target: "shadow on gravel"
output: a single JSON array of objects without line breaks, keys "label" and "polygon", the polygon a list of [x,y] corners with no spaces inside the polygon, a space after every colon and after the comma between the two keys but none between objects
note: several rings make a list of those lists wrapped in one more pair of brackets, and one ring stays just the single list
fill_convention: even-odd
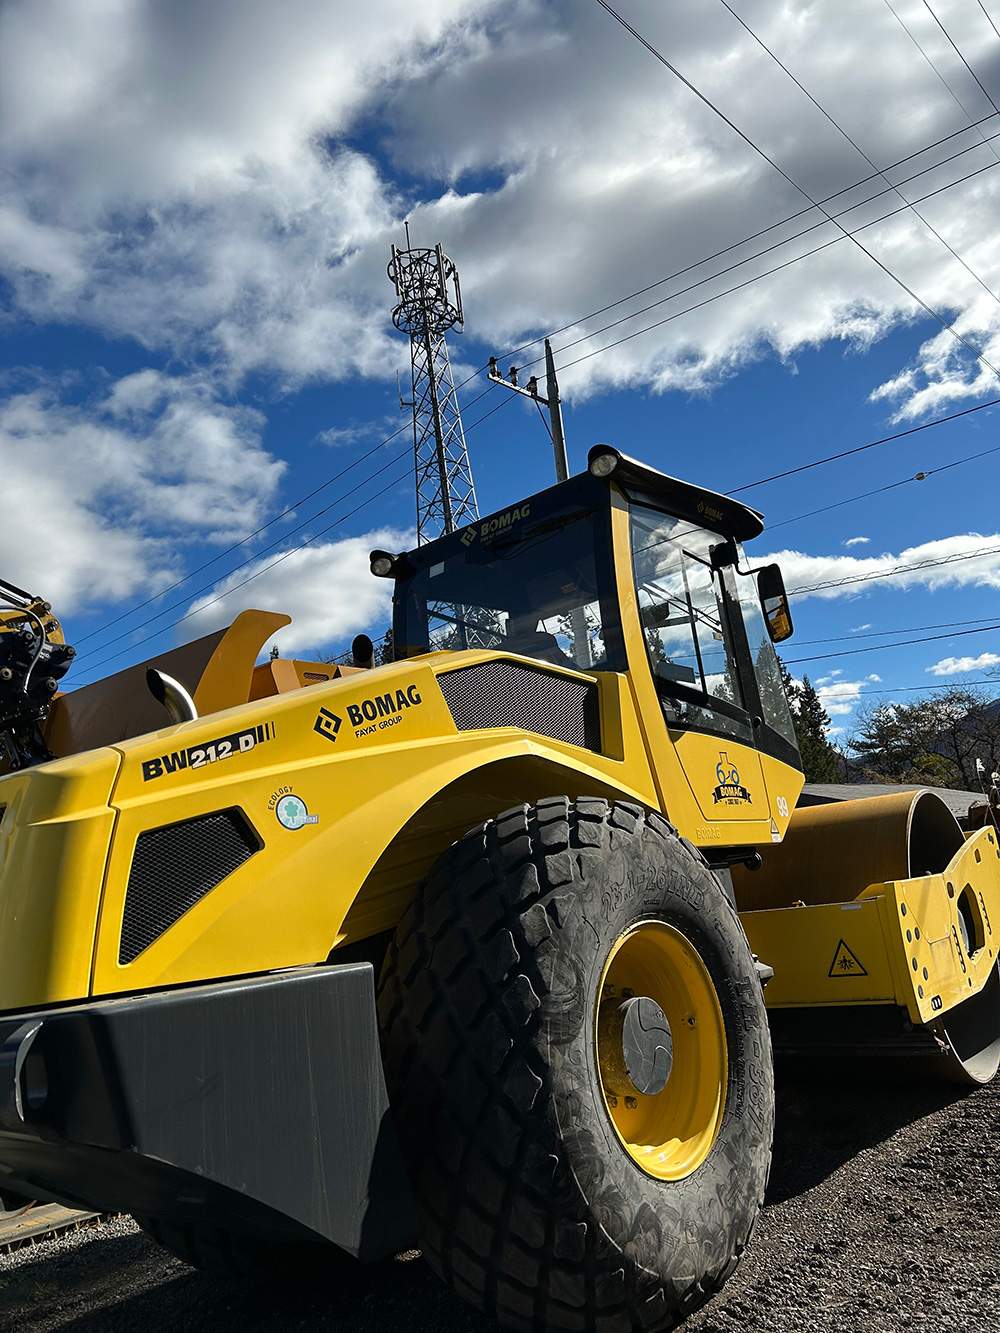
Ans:
[{"label": "shadow on gravel", "polygon": [[17,1309],[17,1328],[24,1333],[169,1333],[243,1333],[256,1328],[272,1333],[336,1333],[378,1328],[378,1333],[412,1333],[413,1328],[444,1333],[485,1333],[496,1328],[445,1286],[418,1257],[373,1264],[360,1288],[348,1294],[333,1280],[299,1277],[293,1282],[230,1283],[207,1277],[162,1254],[147,1237],[136,1235],[112,1240],[100,1238],[66,1256],[24,1266],[8,1276],[0,1289],[0,1327],[8,1327],[2,1312]]},{"label": "shadow on gravel", "polygon": [[867,1070],[846,1064],[825,1069],[811,1063],[788,1061],[779,1066],[776,1093],[776,1123],[771,1174],[765,1203],[775,1205],[812,1189],[861,1152],[885,1141],[900,1129],[966,1097],[972,1089],[924,1077],[900,1075],[898,1069],[882,1074],[873,1066]]}]

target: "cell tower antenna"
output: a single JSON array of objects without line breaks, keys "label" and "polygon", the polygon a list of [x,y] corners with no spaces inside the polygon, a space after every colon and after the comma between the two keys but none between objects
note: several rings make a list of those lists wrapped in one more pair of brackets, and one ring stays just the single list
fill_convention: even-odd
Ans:
[{"label": "cell tower antenna", "polygon": [[388,273],[396,288],[397,302],[391,317],[395,326],[410,337],[412,402],[400,406],[412,406],[413,416],[418,545],[453,531],[478,518],[478,508],[445,335],[447,331],[464,323],[458,271],[439,244],[433,248],[412,248],[407,221],[405,251],[393,244]]}]

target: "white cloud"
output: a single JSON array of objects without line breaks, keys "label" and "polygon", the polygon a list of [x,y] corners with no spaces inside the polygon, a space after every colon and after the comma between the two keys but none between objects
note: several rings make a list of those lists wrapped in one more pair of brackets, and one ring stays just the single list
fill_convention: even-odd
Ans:
[{"label": "white cloud", "polygon": [[844,546],[849,548],[855,546],[870,543],[871,539],[865,536],[857,536],[846,540],[842,543]]},{"label": "white cloud", "polygon": [[69,402],[74,384],[37,383],[0,401],[0,469],[7,499],[0,531],[0,569],[11,582],[47,597],[64,615],[99,602],[157,590],[176,575],[178,543],[194,538],[225,543],[256,525],[285,468],[259,446],[260,415],[246,408],[222,406],[198,376],[174,377],[146,369],[112,383],[87,402]]},{"label": "white cloud", "polygon": [[[13,0],[0,10],[0,166],[5,180],[0,253],[18,311],[37,321],[75,321],[210,365],[231,384],[253,369],[293,385],[307,379],[392,374],[401,346],[388,329],[387,249],[409,213],[417,243],[441,239],[462,267],[469,330],[485,339],[514,343],[606,304],[802,208],[802,198],[596,6],[519,0],[372,0],[361,6],[234,0],[225,5],[150,5],[144,0]],[[784,357],[832,338],[862,346],[922,311],[848,241],[573,369],[575,358],[838,234],[826,225],[779,252],[599,336],[594,322],[559,335],[562,382],[568,394],[639,382],[661,389],[708,385],[768,351]],[[790,0],[784,6],[751,6],[747,20],[876,161],[887,165],[955,129],[959,109],[887,10],[866,0]],[[668,14],[655,0],[636,0],[628,16],[815,198],[870,175],[870,168],[721,7]],[[865,230],[864,243],[995,362],[1000,355],[998,305],[911,212]],[[988,286],[1000,280],[1000,172],[987,172],[927,202],[923,209]],[[984,393],[988,377],[943,333],[875,391],[903,415]],[[895,174],[933,169],[903,189],[914,198],[995,160],[972,130]],[[969,6],[949,11],[946,22],[973,68],[990,70],[996,37],[980,12]],[[717,270],[704,267],[602,317],[613,320]],[[892,194],[846,216],[850,226],[899,205]],[[810,222],[809,218],[765,236],[762,246]],[[969,147],[960,161],[938,166],[945,153]],[[980,96],[960,69],[962,95]],[[748,257],[744,246],[719,263]]]},{"label": "white cloud", "polygon": [[[763,563],[776,562],[782,567],[785,584],[790,594],[828,599],[856,596],[880,586],[903,590],[918,588],[933,590],[947,587],[974,586],[1000,588],[1000,533],[988,534],[969,533],[928,541],[902,550],[897,554],[888,553],[867,557],[840,555],[810,555],[794,550],[784,550],[761,558]],[[906,566],[902,573],[892,572]]]},{"label": "white cloud", "polygon": [[380,438],[386,438],[403,433],[410,429],[409,422],[401,422],[399,415],[392,417],[386,416],[379,420],[332,427],[322,431],[316,437],[316,442],[335,448],[348,447],[358,443],[370,443]]},{"label": "white cloud", "polygon": [[392,581],[373,577],[369,568],[369,552],[373,549],[405,550],[413,546],[414,533],[381,527],[363,535],[293,550],[282,559],[271,555],[229,576],[192,605],[193,616],[185,622],[185,638],[203,635],[230,623],[240,611],[251,608],[287,612],[293,622],[273,637],[285,655],[319,651],[364,630],[382,634],[391,618]]},{"label": "white cloud", "polygon": [[872,627],[871,623],[865,623],[856,627],[852,627],[850,630],[851,633],[859,633],[863,631],[871,629]]},{"label": "white cloud", "polygon": [[[847,681],[837,680],[824,685],[817,685],[817,694],[830,717],[845,716],[851,713],[858,704],[863,688],[871,682],[877,682],[880,678],[874,674],[857,681]],[[834,734],[832,728],[830,734]]]},{"label": "white cloud", "polygon": [[1000,655],[985,652],[976,657],[969,656],[961,657],[948,657],[927,668],[928,672],[938,676],[943,676],[974,671],[1000,665]]}]

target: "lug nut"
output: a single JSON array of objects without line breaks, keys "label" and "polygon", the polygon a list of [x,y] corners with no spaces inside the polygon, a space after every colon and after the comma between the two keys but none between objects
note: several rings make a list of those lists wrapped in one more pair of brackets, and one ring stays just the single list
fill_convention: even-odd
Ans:
[{"label": "lug nut", "polygon": [[630,999],[634,997],[634,990],[631,988],[623,987],[621,994],[624,999]]},{"label": "lug nut", "polygon": [[617,1097],[614,1095],[608,1095],[607,1099],[610,1107],[615,1108],[617,1107],[618,1101]]},{"label": "lug nut", "polygon": [[630,1109],[635,1109],[637,1106],[637,1099],[630,1096],[625,1099],[626,1103],[626,1107]]},{"label": "lug nut", "polygon": [[0,668],[0,680],[7,681],[12,680],[13,674],[12,669],[8,667]]}]

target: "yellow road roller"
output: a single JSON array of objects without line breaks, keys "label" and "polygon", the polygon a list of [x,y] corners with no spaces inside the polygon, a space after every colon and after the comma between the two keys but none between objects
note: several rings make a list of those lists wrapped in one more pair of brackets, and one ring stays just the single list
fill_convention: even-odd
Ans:
[{"label": "yellow road roller", "polygon": [[763,531],[758,512],[598,446],[585,472],[414,550],[372,552],[371,575],[393,581],[392,661],[373,667],[370,641],[356,643],[355,666],[257,657],[285,615],[246,611],[227,629],[75,691],[59,692],[72,655],[46,602],[3,584],[0,634],[0,1194],[130,1213],[166,1249],[203,1268],[260,1276],[309,1257],[344,1275],[413,1244],[462,1296],[512,1330],[668,1329],[723,1285],[749,1240],[767,1181],[773,1126],[773,1048],[860,1060],[866,1052],[975,1084],[992,1079],[1000,1060],[1000,999],[993,920],[1000,926],[1000,852],[992,825],[965,835],[939,797],[925,791],[797,809],[803,777],[774,648],[793,628],[778,567],[751,568],[741,544]]}]

